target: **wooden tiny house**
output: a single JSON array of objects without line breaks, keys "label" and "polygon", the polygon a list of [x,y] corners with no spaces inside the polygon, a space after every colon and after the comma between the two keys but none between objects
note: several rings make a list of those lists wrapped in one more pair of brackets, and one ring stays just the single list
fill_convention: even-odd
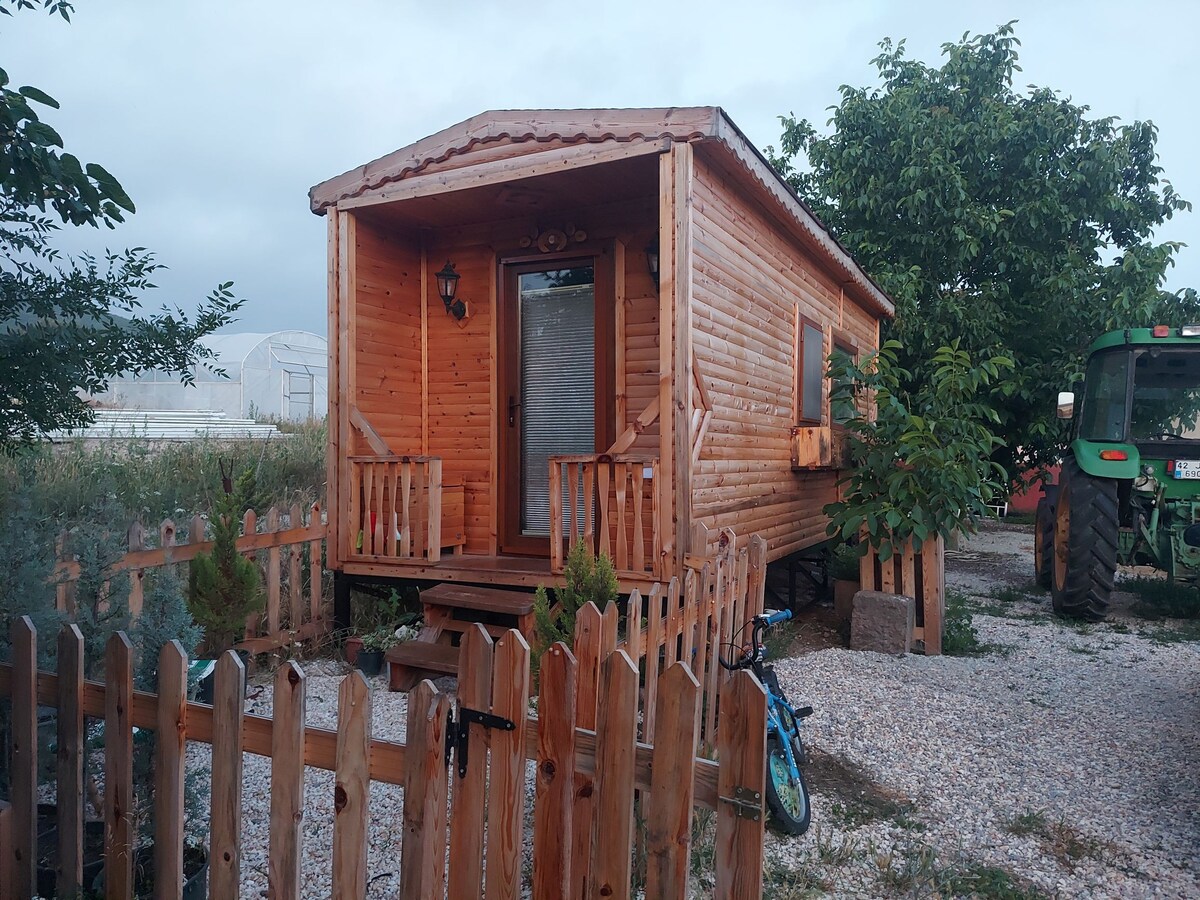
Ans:
[{"label": "wooden tiny house", "polygon": [[330,442],[328,495],[330,568],[346,574],[520,586],[554,582],[570,545],[585,539],[614,558],[624,590],[681,575],[687,556],[712,549],[689,546],[694,524],[763,536],[774,560],[824,541],[823,505],[835,497],[837,444],[823,362],[836,345],[856,355],[877,347],[879,321],[893,305],[780,179],[719,107],[632,110],[502,111],[485,113],[314,187],[311,209],[329,219]]}]

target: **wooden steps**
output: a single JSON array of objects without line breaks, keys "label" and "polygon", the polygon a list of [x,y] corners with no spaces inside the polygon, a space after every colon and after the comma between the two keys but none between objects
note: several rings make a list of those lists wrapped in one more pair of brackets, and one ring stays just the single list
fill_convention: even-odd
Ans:
[{"label": "wooden steps", "polygon": [[529,640],[533,635],[533,595],[523,592],[450,583],[443,583],[420,592],[425,626],[418,638],[393,648],[385,655],[389,665],[389,685],[392,690],[407,691],[428,675],[458,675],[458,642],[462,633],[478,623],[495,639],[515,627]]},{"label": "wooden steps", "polygon": [[501,615],[524,616],[532,613],[533,603],[533,594],[493,588],[443,583],[421,592],[420,598],[423,604],[428,605],[432,604],[450,609],[462,609]]},{"label": "wooden steps", "polygon": [[404,666],[426,672],[433,672],[441,674],[457,674],[458,668],[459,647],[448,644],[435,643],[419,640],[412,640],[400,644],[390,649],[386,654],[386,660],[393,666]]}]

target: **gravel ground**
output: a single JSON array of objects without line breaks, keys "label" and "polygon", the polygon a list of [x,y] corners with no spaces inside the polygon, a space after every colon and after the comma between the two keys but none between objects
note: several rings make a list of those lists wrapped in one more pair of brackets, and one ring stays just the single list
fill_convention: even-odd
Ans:
[{"label": "gravel ground", "polygon": [[[1032,586],[1032,540],[1029,530],[995,525],[947,556],[949,587],[978,598],[974,622],[987,651],[976,657],[891,657],[827,647],[776,663],[788,696],[816,707],[805,728],[813,758],[807,772],[813,795],[813,827],[796,839],[769,835],[765,897],[916,897],[977,895],[991,897],[1200,897],[1200,777],[1200,643],[1172,640],[1166,626],[1129,619],[1119,607],[1111,623],[1077,628],[1051,618],[1048,598]],[[270,761],[247,755],[244,768],[242,897],[266,896]],[[333,773],[309,769],[306,774],[303,877],[305,898],[330,897]],[[397,896],[402,790],[373,783],[369,898]],[[307,663],[309,724],[335,726],[338,684],[346,669],[339,662]],[[374,734],[400,740],[405,730],[406,696],[387,692],[383,678],[374,680]],[[271,689],[267,682],[252,688],[246,711],[270,715]],[[196,767],[207,764],[208,748],[195,745],[188,760]],[[700,878],[695,895],[711,895]],[[1008,588],[1004,602],[989,598]]]},{"label": "gravel ground", "polygon": [[998,526],[984,532],[947,559],[949,586],[984,599],[989,616],[976,611],[974,625],[990,650],[977,657],[893,657],[831,648],[778,662],[778,672],[790,697],[812,703],[817,713],[807,721],[807,738],[817,755],[811,774],[814,828],[799,839],[769,839],[768,890],[773,882],[783,897],[793,885],[819,883],[835,897],[928,896],[941,884],[943,896],[968,893],[967,876],[985,897],[988,883],[1063,897],[1200,897],[1199,810],[1200,643],[1170,641],[1163,627],[1129,619],[1120,612],[1107,624],[1079,627],[1051,619],[1045,593],[1005,602],[986,598],[1005,588],[1032,590],[1032,538],[1027,531]]}]

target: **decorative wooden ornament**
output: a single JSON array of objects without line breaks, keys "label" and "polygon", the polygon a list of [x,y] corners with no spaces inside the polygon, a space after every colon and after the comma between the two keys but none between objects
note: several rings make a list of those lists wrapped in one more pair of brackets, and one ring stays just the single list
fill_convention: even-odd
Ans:
[{"label": "decorative wooden ornament", "polygon": [[539,230],[521,238],[520,245],[524,249],[535,245],[542,253],[560,252],[568,248],[570,244],[586,241],[587,235],[585,231],[578,229],[571,223],[567,223],[563,228],[550,228]]}]

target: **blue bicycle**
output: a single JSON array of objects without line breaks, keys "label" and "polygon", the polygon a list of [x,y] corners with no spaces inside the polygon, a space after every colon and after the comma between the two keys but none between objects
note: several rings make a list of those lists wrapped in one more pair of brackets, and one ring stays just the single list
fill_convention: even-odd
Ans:
[{"label": "blue bicycle", "polygon": [[774,667],[765,665],[766,649],[762,642],[762,635],[772,627],[790,619],[792,615],[789,610],[767,612],[752,619],[747,625],[752,626],[750,647],[743,649],[741,657],[732,663],[720,658],[720,665],[731,671],[746,669],[752,670],[767,692],[767,748],[766,799],[771,821],[779,831],[792,835],[803,834],[809,827],[811,816],[808,790],[801,768],[807,758],[799,731],[801,721],[813,713],[811,705],[796,709],[790,704],[781,688]]}]

